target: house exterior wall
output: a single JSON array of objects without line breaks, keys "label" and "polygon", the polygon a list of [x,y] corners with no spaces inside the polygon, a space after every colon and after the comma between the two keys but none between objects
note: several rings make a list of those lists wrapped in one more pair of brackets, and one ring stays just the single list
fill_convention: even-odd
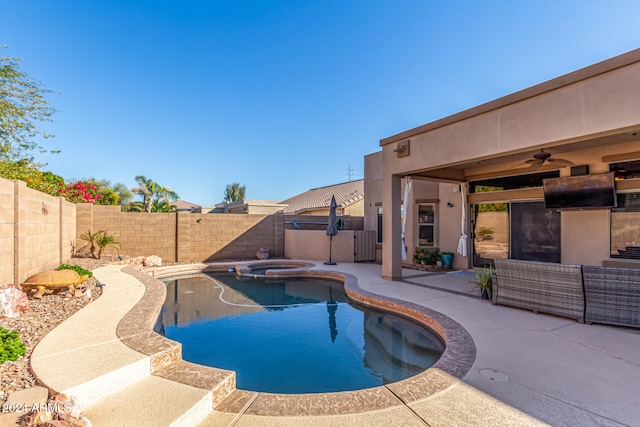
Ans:
[{"label": "house exterior wall", "polygon": [[[393,279],[401,278],[401,261],[399,257],[400,231],[400,217],[397,213],[402,199],[401,177],[418,173],[428,174],[438,170],[438,180],[460,183],[471,180],[475,177],[509,175],[515,164],[501,164],[497,159],[542,148],[567,147],[573,144],[569,159],[578,165],[589,165],[591,174],[609,171],[606,158],[619,154],[634,160],[634,153],[640,158],[640,139],[628,141],[630,134],[640,129],[640,56],[640,49],[628,53],[423,126],[418,127],[382,140],[381,168],[384,244],[382,249],[383,277]],[[561,239],[562,261],[600,265],[609,255],[608,208],[585,211],[561,211],[562,234]],[[460,235],[460,218],[454,196],[440,183],[439,220],[442,227],[440,245],[450,246]],[[523,190],[514,192],[498,192],[484,196],[486,201],[510,201],[514,195],[527,200],[542,199],[542,191]],[[373,215],[371,184],[365,182],[366,224],[372,225]],[[401,157],[394,151],[398,142],[410,140],[410,155]],[[470,260],[457,256],[456,266],[470,266]],[[451,216],[443,206],[450,197],[454,205]],[[640,182],[624,182],[625,189],[640,188]],[[560,171],[562,177],[570,174],[569,167]],[[589,237],[585,239],[585,229],[590,231]]]},{"label": "house exterior wall", "polygon": [[[461,210],[462,203],[461,192],[454,192],[454,188],[460,186],[448,183],[440,183],[421,180],[413,180],[411,195],[407,210],[407,222],[405,234],[407,257],[401,264],[412,265],[413,256],[418,248],[418,224],[417,216],[419,204],[425,203],[434,204],[436,220],[436,236],[434,248],[444,251],[455,252],[458,246],[458,241],[460,236]],[[377,152],[365,156],[365,230],[377,230],[377,208],[383,207],[383,218],[385,213],[382,201],[382,181],[380,176],[382,163],[382,152]],[[465,268],[465,260],[454,256],[454,267]],[[382,261],[382,245],[377,244],[376,261]],[[404,199],[404,179],[401,184],[401,194]],[[453,207],[449,208],[447,203],[452,203]]]},{"label": "house exterior wall", "polygon": [[[594,70],[581,70],[447,118],[429,125],[399,134],[381,141],[383,147],[385,175],[394,174],[404,175],[408,171],[425,169],[494,156],[513,151],[526,150],[617,133],[622,129],[637,130],[639,123],[638,112],[640,108],[640,87],[637,83],[640,72],[640,62],[634,63],[593,76]],[[395,146],[393,142],[411,138],[410,156],[398,158],[393,150]],[[592,76],[564,86],[558,87],[563,81],[579,79],[582,73]],[[631,60],[640,60],[640,50],[633,52]],[[615,61],[607,65],[596,64],[604,68],[615,67]]]},{"label": "house exterior wall", "polygon": [[343,215],[358,216],[364,216],[364,199],[356,202],[346,207],[341,211],[343,211]]}]

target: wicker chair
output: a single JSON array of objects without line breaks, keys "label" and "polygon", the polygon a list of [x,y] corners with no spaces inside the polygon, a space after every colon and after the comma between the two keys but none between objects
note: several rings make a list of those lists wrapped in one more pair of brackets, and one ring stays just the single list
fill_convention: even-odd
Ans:
[{"label": "wicker chair", "polygon": [[560,316],[575,319],[580,323],[584,323],[585,317],[585,300],[581,266],[543,262],[526,261],[506,259],[495,259],[497,285],[494,289],[494,304],[512,306]]},{"label": "wicker chair", "polygon": [[640,269],[587,266],[583,266],[583,271],[586,303],[585,322],[590,323],[601,323],[625,326],[640,327]]}]

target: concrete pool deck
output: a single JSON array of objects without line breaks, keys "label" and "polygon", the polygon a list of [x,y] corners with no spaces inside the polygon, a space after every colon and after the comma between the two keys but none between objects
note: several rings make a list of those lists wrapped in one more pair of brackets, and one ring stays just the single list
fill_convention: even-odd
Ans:
[{"label": "concrete pool deck", "polygon": [[[78,395],[85,413],[95,426],[138,425],[262,426],[305,425],[317,426],[348,425],[386,426],[531,425],[602,426],[639,425],[640,408],[637,390],[640,383],[640,330],[585,324],[570,320],[491,304],[478,298],[468,273],[433,274],[404,268],[402,282],[381,280],[381,266],[373,264],[342,264],[328,266],[318,263],[311,270],[330,270],[355,276],[361,289],[368,293],[429,308],[452,318],[466,329],[475,343],[476,355],[468,372],[460,379],[437,372],[432,373],[432,378],[447,384],[437,392],[418,399],[402,398],[405,391],[391,385],[364,395],[361,411],[321,412],[325,395],[300,395],[300,399],[235,390],[229,387],[230,377],[223,372],[209,378],[204,370],[199,379],[203,388],[172,381],[181,369],[166,372],[166,360],[176,358],[176,348],[166,348],[161,354],[136,351],[123,343],[121,320],[132,312],[145,293],[144,282],[122,271],[123,266],[108,266],[94,271],[96,277],[106,285],[100,298],[67,320],[43,339],[32,355],[32,367],[39,379],[50,388]],[[127,337],[154,340],[140,323],[140,329],[127,331]],[[304,407],[311,404],[317,409],[311,414]],[[376,408],[379,398],[387,403]],[[146,318],[153,317],[155,313],[146,311]],[[162,375],[150,374],[156,368]]]}]

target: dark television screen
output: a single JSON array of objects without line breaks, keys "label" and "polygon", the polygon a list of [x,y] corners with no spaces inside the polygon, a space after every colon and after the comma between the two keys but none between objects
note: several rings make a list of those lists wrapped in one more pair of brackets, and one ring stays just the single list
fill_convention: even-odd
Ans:
[{"label": "dark television screen", "polygon": [[616,197],[614,175],[613,173],[575,176],[544,179],[543,184],[545,203],[547,209],[591,208],[610,207],[616,207]]}]

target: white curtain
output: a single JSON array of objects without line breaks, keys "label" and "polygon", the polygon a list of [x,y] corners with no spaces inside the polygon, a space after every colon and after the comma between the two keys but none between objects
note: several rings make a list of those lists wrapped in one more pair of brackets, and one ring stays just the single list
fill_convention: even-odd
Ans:
[{"label": "white curtain", "polygon": [[461,234],[457,250],[458,253],[463,256],[467,256],[468,236],[465,232],[466,220],[466,202],[467,204],[466,195],[466,183],[461,183],[460,187],[462,200],[461,203],[462,214],[461,225]]},{"label": "white curtain", "polygon": [[405,179],[405,184],[403,204],[404,208],[404,213],[402,221],[401,241],[401,252],[402,260],[406,260],[407,257],[405,239],[405,233],[408,213],[408,209],[410,198],[412,183],[411,178],[407,176]]}]

